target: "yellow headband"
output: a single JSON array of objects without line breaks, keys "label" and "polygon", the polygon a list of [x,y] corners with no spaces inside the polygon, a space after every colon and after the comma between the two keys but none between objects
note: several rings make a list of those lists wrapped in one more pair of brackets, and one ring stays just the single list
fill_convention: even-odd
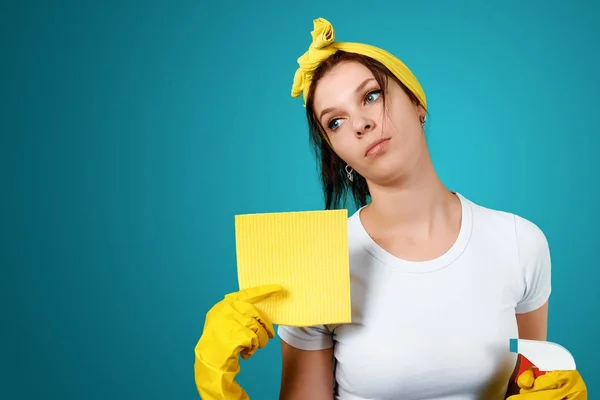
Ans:
[{"label": "yellow headband", "polygon": [[293,97],[298,98],[302,93],[305,103],[315,69],[325,60],[339,50],[351,53],[359,54],[370,57],[380,62],[386,67],[415,95],[423,107],[426,109],[426,96],[419,82],[413,74],[404,63],[390,53],[386,51],[370,45],[360,43],[342,42],[335,42],[335,34],[332,26],[325,18],[319,18],[314,21],[314,29],[311,33],[313,39],[309,48],[298,60],[299,67],[295,73],[293,85],[291,93]]}]

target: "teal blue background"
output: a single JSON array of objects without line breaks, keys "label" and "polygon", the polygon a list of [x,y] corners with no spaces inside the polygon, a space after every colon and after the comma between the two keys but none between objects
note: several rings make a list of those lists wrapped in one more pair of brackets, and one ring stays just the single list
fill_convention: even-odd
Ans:
[{"label": "teal blue background", "polygon": [[[149,1],[103,1],[3,2],[0,8],[1,75],[0,164],[1,190],[0,225],[2,320],[1,397],[8,399],[198,399],[193,380],[193,349],[201,333],[206,311],[226,293],[237,289],[233,217],[240,213],[318,209],[322,207],[314,159],[309,150],[301,100],[289,96],[297,58],[308,48],[313,19],[322,15],[333,23],[339,40],[367,42],[387,49],[401,57],[421,80],[429,99],[428,139],[437,169],[448,187],[485,206],[515,212],[537,223],[548,236],[553,260],[553,294],[550,307],[549,338],[571,349],[591,392],[600,390],[598,305],[598,154],[600,43],[598,2],[590,1],[391,1],[375,3],[339,1],[265,2]],[[253,399],[276,399],[280,380],[279,342],[277,338],[243,365],[239,380]]]}]

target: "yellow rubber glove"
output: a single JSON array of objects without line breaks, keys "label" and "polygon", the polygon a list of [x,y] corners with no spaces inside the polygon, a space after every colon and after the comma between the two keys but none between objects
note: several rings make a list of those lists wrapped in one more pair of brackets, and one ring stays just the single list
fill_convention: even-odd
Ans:
[{"label": "yellow rubber glove", "polygon": [[195,355],[194,376],[198,392],[202,400],[249,400],[248,395],[235,380],[240,368],[238,354],[244,359],[250,358],[258,348],[266,347],[269,339],[275,336],[273,325],[253,304],[283,290],[280,285],[267,285],[228,294],[207,313],[203,332],[195,348]]},{"label": "yellow rubber glove", "polygon": [[507,398],[507,400],[587,400],[587,391],[586,386],[580,374],[576,371],[550,371],[536,377],[535,369],[529,369],[520,374],[516,382],[520,389],[520,393]]}]

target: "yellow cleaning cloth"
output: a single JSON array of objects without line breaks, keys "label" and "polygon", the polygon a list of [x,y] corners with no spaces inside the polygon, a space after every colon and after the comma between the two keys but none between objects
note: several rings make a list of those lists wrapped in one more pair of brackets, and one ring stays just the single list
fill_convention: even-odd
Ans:
[{"label": "yellow cleaning cloth", "polygon": [[240,290],[270,284],[280,284],[286,290],[283,295],[274,295],[255,304],[274,324],[292,326],[308,326],[351,322],[349,259],[347,221],[347,210],[328,210],[326,211],[310,211],[239,215],[235,216],[236,244],[238,276]]}]

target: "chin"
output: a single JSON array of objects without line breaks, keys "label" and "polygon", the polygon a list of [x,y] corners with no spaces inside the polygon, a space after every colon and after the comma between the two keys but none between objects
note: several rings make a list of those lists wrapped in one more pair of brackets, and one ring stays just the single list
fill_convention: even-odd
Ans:
[{"label": "chin", "polygon": [[386,162],[375,163],[369,168],[367,173],[365,177],[368,181],[372,181],[374,183],[383,185],[388,183],[395,182],[401,179],[405,175],[404,172],[405,169],[403,163],[395,162],[390,162],[386,160]]}]

